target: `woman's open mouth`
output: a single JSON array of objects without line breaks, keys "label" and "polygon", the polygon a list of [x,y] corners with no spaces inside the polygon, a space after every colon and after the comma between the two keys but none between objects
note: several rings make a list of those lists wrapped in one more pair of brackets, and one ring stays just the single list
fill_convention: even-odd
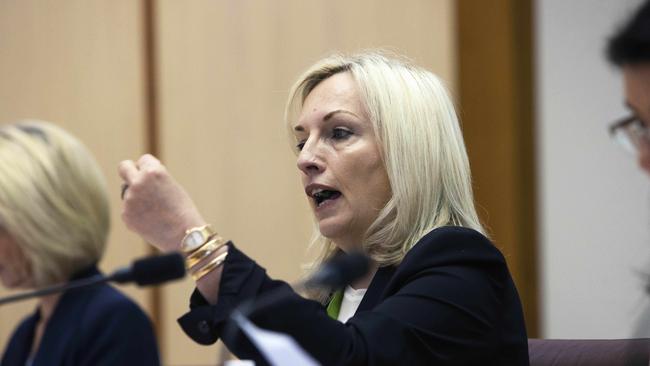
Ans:
[{"label": "woman's open mouth", "polygon": [[312,192],[312,197],[316,203],[316,207],[319,207],[329,201],[333,201],[341,196],[341,192],[334,190],[324,190],[318,189]]}]

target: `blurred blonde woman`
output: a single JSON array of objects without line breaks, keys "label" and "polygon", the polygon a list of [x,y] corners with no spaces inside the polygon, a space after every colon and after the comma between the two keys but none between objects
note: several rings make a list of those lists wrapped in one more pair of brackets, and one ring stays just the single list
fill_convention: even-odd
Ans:
[{"label": "blurred blonde woman", "polygon": [[233,309],[243,302],[273,291],[285,293],[283,299],[254,311],[250,319],[260,327],[289,334],[322,365],[528,365],[527,340],[520,300],[503,257],[484,234],[473,203],[469,165],[460,128],[452,103],[441,81],[431,73],[400,59],[373,52],[350,56],[335,55],[317,62],[298,80],[290,94],[286,115],[297,157],[297,168],[317,224],[317,244],[323,248],[317,264],[347,252],[362,251],[372,259],[369,274],[336,293],[315,293],[310,300],[295,294],[287,284],[267,277],[265,270],[208,226],[190,198],[155,157],[150,155],[120,163],[120,175],[128,186],[122,215],[126,225],[162,251],[179,250],[185,252],[198,286],[190,301],[191,310],[178,321],[188,335],[201,344],[212,344],[220,337],[234,354],[264,364],[266,359],[240,334],[223,334],[224,325]]},{"label": "blurred blonde woman", "polygon": [[[40,287],[98,275],[97,265],[103,254],[109,230],[109,206],[104,179],[94,158],[79,141],[60,128],[43,121],[25,121],[0,127],[0,278],[4,286],[11,289]],[[13,334],[2,358],[2,366],[79,365],[159,365],[159,360],[156,342],[150,320],[137,305],[117,290],[106,285],[42,297],[34,313],[22,321]]]}]

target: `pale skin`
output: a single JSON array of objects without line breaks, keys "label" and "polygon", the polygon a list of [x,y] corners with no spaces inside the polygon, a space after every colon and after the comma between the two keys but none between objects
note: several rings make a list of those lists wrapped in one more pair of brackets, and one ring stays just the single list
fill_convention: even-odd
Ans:
[{"label": "pale skin", "polygon": [[[19,288],[34,288],[34,283],[31,268],[29,262],[16,242],[6,231],[0,229],[0,279],[4,287],[12,289]],[[44,332],[51,317],[60,298],[60,294],[55,294],[40,298],[38,306],[40,313],[40,318],[36,326],[32,345],[31,354],[33,356],[39,348]]]},{"label": "pale skin", "polygon": [[[122,161],[119,166],[119,175],[129,187],[124,195],[123,204],[122,218],[129,229],[139,234],[143,239],[163,252],[176,251],[180,250],[180,244],[187,229],[207,224],[200,214],[194,203],[186,192],[172,177],[158,159],[146,153],[135,162],[130,160]],[[222,267],[219,267],[197,281],[197,287],[208,302],[215,305],[218,298],[218,286],[221,277]],[[225,247],[204,260],[208,261],[225,251]]]},{"label": "pale skin", "polygon": [[[626,104],[647,127],[650,127],[650,63],[642,63],[638,64],[628,65],[623,67],[624,84],[626,100]],[[650,141],[643,139],[639,142],[638,151],[638,163],[640,168],[644,170],[647,174],[650,174]]]},{"label": "pale skin", "polygon": [[[355,82],[349,73],[340,73],[330,77],[318,84],[307,97],[297,121],[293,126],[298,152],[297,165],[306,196],[309,201],[322,234],[333,241],[338,247],[345,251],[360,249],[364,234],[391,196],[390,185],[372,127]],[[162,251],[179,250],[185,230],[207,224],[194,203],[186,192],[172,177],[161,163],[152,155],[144,155],[136,161],[125,160],[119,164],[119,175],[129,187],[125,194],[122,217],[128,228]],[[218,297],[218,286],[221,276],[222,266],[197,281],[197,287],[209,303],[216,304]],[[313,196],[317,190],[327,190],[339,192],[337,196],[318,205]],[[373,265],[369,275],[353,284],[354,288],[367,288],[377,268]]]}]

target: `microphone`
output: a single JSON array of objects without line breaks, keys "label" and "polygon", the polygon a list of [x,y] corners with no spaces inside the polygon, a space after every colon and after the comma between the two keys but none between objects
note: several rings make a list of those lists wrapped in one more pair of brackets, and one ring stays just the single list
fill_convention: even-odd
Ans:
[{"label": "microphone", "polygon": [[173,253],[139,259],[133,262],[131,266],[119,268],[108,277],[108,281],[123,283],[135,282],[139,286],[145,286],[157,284],[184,277],[186,272],[185,263],[183,257],[180,253],[175,252]]},{"label": "microphone", "polygon": [[[368,271],[370,264],[370,259],[364,254],[360,252],[354,252],[350,253],[342,253],[331,259],[322,265],[311,277],[306,280],[295,283],[291,286],[298,293],[308,289],[319,288],[329,289],[333,291],[344,287],[365,275]],[[287,294],[284,287],[280,287],[263,294],[257,298],[245,301],[238,306],[236,310],[246,316],[252,313],[255,309],[259,309],[270,305],[284,298]]]},{"label": "microphone", "polygon": [[[344,287],[367,274],[370,266],[370,259],[364,254],[360,252],[351,252],[338,255],[322,265],[311,277],[304,281],[301,281],[292,286],[296,292],[300,292],[310,288],[324,288],[332,290],[337,290]],[[285,298],[289,295],[283,286],[265,293],[256,299],[245,301],[235,308],[230,315],[230,318],[223,330],[221,338],[232,337],[240,324],[236,318],[245,319],[256,310],[269,306]],[[230,352],[222,341],[219,364],[224,366]]]},{"label": "microphone", "polygon": [[69,290],[92,286],[108,282],[125,283],[135,282],[139,286],[145,286],[163,283],[172,280],[181,278],[185,276],[185,265],[183,256],[179,253],[176,252],[167,254],[142,258],[134,261],[130,266],[120,268],[108,276],[105,276],[101,274],[88,278],[72,281],[14,295],[0,298],[0,306],[5,304],[35,297],[39,297],[55,293],[64,292]]},{"label": "microphone", "polygon": [[305,288],[322,287],[334,289],[341,288],[360,278],[366,274],[369,268],[369,258],[361,252],[353,252],[352,253],[339,255],[327,262],[310,278],[302,284]]},{"label": "microphone", "polygon": [[[353,252],[351,253],[342,253],[331,259],[325,263],[307,280],[301,281],[292,285],[294,292],[301,292],[307,289],[318,288],[323,288],[331,290],[337,290],[344,287],[365,275],[368,271],[370,264],[369,258],[364,254],[360,252]],[[244,302],[237,307],[237,310],[245,316],[247,316],[255,310],[268,306],[282,299],[287,296],[284,286],[265,293],[258,297]]]}]

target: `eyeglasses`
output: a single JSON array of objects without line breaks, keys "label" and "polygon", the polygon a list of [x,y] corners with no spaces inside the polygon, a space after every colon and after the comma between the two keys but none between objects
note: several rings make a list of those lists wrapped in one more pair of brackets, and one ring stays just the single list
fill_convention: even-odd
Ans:
[{"label": "eyeglasses", "polygon": [[634,154],[638,152],[639,145],[643,142],[650,143],[650,130],[643,121],[640,120],[635,114],[610,125],[609,130],[610,136],[627,151]]}]

